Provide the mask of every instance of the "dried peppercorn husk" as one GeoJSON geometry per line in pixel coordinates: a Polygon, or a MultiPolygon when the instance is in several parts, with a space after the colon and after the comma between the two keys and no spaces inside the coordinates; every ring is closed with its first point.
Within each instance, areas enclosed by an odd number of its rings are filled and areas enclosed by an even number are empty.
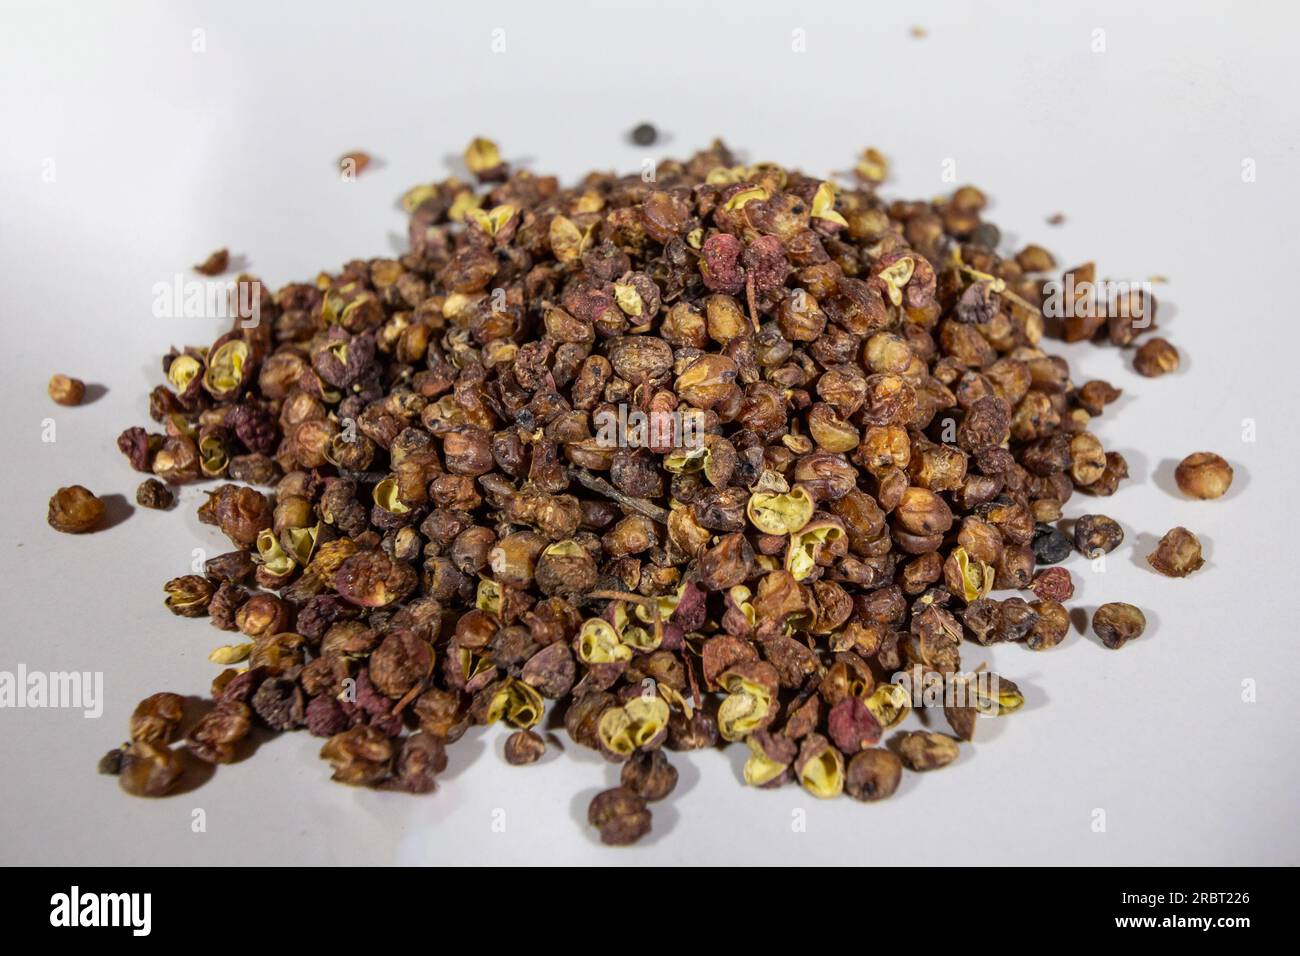
{"type": "MultiPolygon", "coordinates": [[[[620,763],[622,786],[593,800],[589,817],[607,843],[632,843],[650,828],[646,801],[666,797],[677,777],[664,752],[740,742],[750,751],[743,778],[758,788],[797,783],[817,796],[878,800],[895,792],[903,768],[925,770],[951,762],[981,713],[1013,713],[1024,701],[1012,680],[968,681],[975,698],[944,708],[954,736],[906,731],[883,750],[880,737],[907,722],[914,703],[903,668],[962,681],[964,641],[1056,647],[1068,634],[1071,575],[1060,564],[1074,547],[1091,557],[1111,551],[1124,537],[1118,522],[1093,514],[1061,527],[1074,492],[1107,497],[1129,476],[1124,455],[1106,448],[1098,425],[1120,392],[1100,380],[1077,386],[1046,336],[1135,344],[1140,326],[1081,311],[1057,327],[1044,316],[1041,273],[1057,268],[1049,251],[1031,244],[1003,259],[984,195],[970,185],[931,202],[888,202],[876,194],[886,160],[868,149],[849,188],[771,164],[743,165],[720,142],[684,161],[660,164],[655,182],[597,172],[573,187],[506,165],[496,144],[480,137],[464,153],[474,183],[450,178],[408,190],[409,249],[399,257],[351,261],[310,281],[259,292],[261,322],[168,354],[148,406],[158,429],[128,428],[117,441],[130,466],[170,484],[221,478],[198,513],[237,549],[168,584],[168,607],[248,637],[211,653],[224,670],[187,747],[212,764],[234,759],[251,723],[326,737],[321,753],[339,782],[410,793],[430,793],[450,745],[475,724],[505,723],[511,763],[538,760],[551,710],[574,741],[620,763]]],[[[132,770],[136,790],[170,787],[167,755],[118,751],[106,764],[132,770]]],[[[1141,618],[1108,604],[1093,625],[1113,647],[1141,632],[1141,618]]],[[[1215,463],[1196,472],[1204,492],[1227,484],[1215,463]]],[[[1095,280],[1092,264],[1072,269],[1076,280],[1095,280]]]]}
{"type": "Polygon", "coordinates": [[[1182,527],[1176,527],[1165,534],[1158,543],[1155,551],[1147,556],[1148,563],[1158,572],[1168,577],[1184,577],[1201,568],[1204,564],[1200,542],[1196,535],[1182,527]]]}
{"type": "Polygon", "coordinates": [[[105,503],[83,486],[76,485],[59,489],[49,500],[47,522],[53,529],[66,533],[80,534],[96,530],[103,522],[106,509],[105,503]]]}

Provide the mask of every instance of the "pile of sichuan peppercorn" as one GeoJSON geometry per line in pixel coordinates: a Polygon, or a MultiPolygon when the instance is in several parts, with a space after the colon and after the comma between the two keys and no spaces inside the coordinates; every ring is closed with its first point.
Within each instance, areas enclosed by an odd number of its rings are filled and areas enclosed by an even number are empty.
{"type": "MultiPolygon", "coordinates": [[[[227,535],[234,549],[166,585],[166,607],[234,634],[211,654],[219,666],[207,711],[186,729],[179,696],[158,693],[138,706],[128,742],[101,763],[131,794],[166,794],[193,759],[219,764],[238,759],[254,726],[318,735],[337,782],[410,792],[430,792],[450,746],[474,724],[508,724],[505,758],[516,765],[539,759],[552,727],[622,765],[622,785],[594,799],[589,818],[607,843],[631,843],[650,829],[649,803],[671,792],[677,776],[665,752],[744,743],[748,784],[877,801],[894,793],[903,769],[925,771],[951,763],[983,714],[1013,712],[1024,700],[1007,678],[959,703],[923,704],[900,674],[988,687],[961,666],[962,643],[1016,642],[1043,651],[1067,636],[1071,575],[1057,565],[1074,549],[1095,557],[1120,543],[1120,525],[1095,513],[1058,528],[1071,497],[1112,495],[1128,468],[1088,427],[1120,393],[1105,382],[1072,383],[1066,361],[1044,350],[1043,274],[1055,265],[1038,246],[1002,259],[998,229],[980,218],[986,198],[969,186],[938,202],[887,202],[876,195],[884,160],[868,150],[851,189],[769,164],[744,166],[720,144],[644,177],[590,173],[575,189],[504,164],[492,143],[478,139],[465,154],[477,184],[451,179],[408,191],[410,252],[398,259],[370,259],[258,296],[259,322],[241,321],[209,346],[171,351],[149,405],[159,430],[127,429],[118,444],[136,470],[152,474],[139,499],[170,505],[167,484],[216,479],[198,515],[227,535]],[[893,732],[912,707],[940,708],[927,730],[893,732]]],[[[1129,346],[1142,330],[1130,320],[1068,321],[1058,334],[1129,346]]],[[[1098,610],[1096,632],[1112,647],[1142,633],[1141,611],[1116,603],[1098,610]]],[[[1197,460],[1197,484],[1214,483],[1216,463],[1197,460]]]]}

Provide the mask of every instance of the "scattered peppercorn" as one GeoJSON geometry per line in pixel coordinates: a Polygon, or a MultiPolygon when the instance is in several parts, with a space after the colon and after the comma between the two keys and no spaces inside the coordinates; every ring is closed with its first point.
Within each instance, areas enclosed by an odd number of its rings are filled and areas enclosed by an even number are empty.
{"type": "Polygon", "coordinates": [[[1086,557],[1094,558],[1112,551],[1123,541],[1124,534],[1121,526],[1108,516],[1087,514],[1076,520],[1074,527],[1074,542],[1077,549],[1086,557]]]}
{"type": "Polygon", "coordinates": [[[83,486],[76,485],[59,489],[49,500],[47,516],[47,523],[57,531],[76,534],[90,532],[96,529],[102,522],[106,509],[104,502],[83,486]]]}
{"type": "Polygon", "coordinates": [[[1119,602],[1102,604],[1094,613],[1092,620],[1093,630],[1107,647],[1116,650],[1129,641],[1142,635],[1146,626],[1145,616],[1138,608],[1130,604],[1119,602]]]}
{"type": "Polygon", "coordinates": [[[518,730],[509,736],[505,743],[505,758],[511,765],[523,765],[533,763],[540,759],[545,753],[546,745],[545,740],[538,734],[531,730],[518,730]]]}
{"type": "Polygon", "coordinates": [[[60,374],[51,376],[47,386],[47,391],[51,399],[59,405],[68,406],[78,406],[85,397],[86,386],[81,380],[60,374]]]}
{"type": "Polygon", "coordinates": [[[591,802],[588,812],[588,822],[600,831],[600,837],[603,843],[614,846],[628,845],[637,841],[650,830],[651,814],[645,799],[625,787],[619,787],[601,792],[591,802]]]}
{"type": "Polygon", "coordinates": [[[1165,534],[1158,543],[1156,550],[1147,556],[1148,563],[1158,572],[1169,577],[1184,577],[1201,568],[1204,564],[1200,542],[1192,532],[1182,527],[1175,527],[1165,534]]]}
{"type": "Polygon", "coordinates": [[[161,482],[154,478],[150,478],[141,483],[137,488],[136,495],[136,501],[140,506],[157,510],[164,510],[169,508],[174,504],[175,498],[174,493],[161,482]]]}
{"type": "Polygon", "coordinates": [[[1135,369],[1141,374],[1148,377],[1157,377],[1177,370],[1180,363],[1179,355],[1175,347],[1165,339],[1157,337],[1148,340],[1137,350],[1134,360],[1135,369]]]}
{"type": "Polygon", "coordinates": [[[1234,475],[1232,467],[1224,458],[1213,452],[1196,452],[1184,458],[1175,468],[1175,480],[1180,490],[1188,496],[1204,500],[1219,498],[1230,488],[1234,475]]]}
{"type": "Polygon", "coordinates": [[[213,252],[201,263],[194,266],[194,270],[205,276],[216,276],[225,272],[229,266],[230,257],[228,249],[222,248],[213,252]]]}

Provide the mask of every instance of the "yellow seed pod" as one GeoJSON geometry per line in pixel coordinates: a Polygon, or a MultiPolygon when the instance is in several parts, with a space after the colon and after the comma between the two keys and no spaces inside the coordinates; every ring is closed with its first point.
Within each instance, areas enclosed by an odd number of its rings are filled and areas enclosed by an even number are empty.
{"type": "Polygon", "coordinates": [[[580,214],[601,212],[605,206],[605,199],[599,192],[593,191],[588,191],[579,197],[575,205],[575,212],[580,214]]]}
{"type": "Polygon", "coordinates": [[[557,260],[564,264],[576,261],[583,252],[584,235],[573,221],[564,216],[558,215],[551,220],[548,232],[551,249],[557,260]]]}
{"type": "Polygon", "coordinates": [[[182,354],[173,359],[167,370],[167,379],[177,392],[184,392],[195,376],[201,370],[202,365],[197,359],[190,355],[182,354]]]}
{"type": "Polygon", "coordinates": [[[222,440],[213,434],[199,440],[198,447],[202,471],[206,475],[219,475],[227,466],[229,459],[226,448],[222,440]]]}
{"type": "Polygon", "coordinates": [[[403,194],[400,201],[403,210],[408,213],[412,212],[429,198],[435,197],[438,193],[438,187],[433,184],[422,184],[411,187],[403,194]]]}
{"type": "Polygon", "coordinates": [[[637,650],[644,651],[651,651],[660,647],[661,639],[656,639],[653,629],[634,625],[624,629],[620,636],[622,641],[627,645],[637,650]]]}
{"type": "Polygon", "coordinates": [[[729,596],[744,616],[750,627],[756,626],[757,620],[756,613],[750,601],[752,594],[749,588],[742,585],[736,585],[729,590],[729,596]]]}
{"type": "Polygon", "coordinates": [[[718,166],[709,171],[706,176],[706,183],[713,185],[731,185],[743,181],[744,167],[740,166],[730,167],[724,167],[718,166]]]}
{"type": "Polygon", "coordinates": [[[614,285],[614,298],[616,303],[625,314],[634,317],[640,317],[644,311],[644,302],[633,284],[618,281],[614,285]]]}
{"type": "Polygon", "coordinates": [[[881,183],[886,178],[888,170],[888,164],[884,155],[874,148],[864,150],[854,170],[866,181],[872,183],[881,183]]]}
{"type": "Polygon", "coordinates": [[[1024,705],[1024,697],[1014,682],[994,674],[987,674],[982,681],[980,675],[973,675],[968,681],[968,691],[975,699],[974,707],[981,713],[996,716],[1003,716],[1019,710],[1024,705]]]}
{"type": "Polygon", "coordinates": [[[896,684],[890,683],[881,685],[865,700],[866,706],[883,729],[890,729],[900,724],[911,709],[911,699],[906,689],[896,684]]]}
{"type": "Polygon", "coordinates": [[[911,278],[915,269],[915,262],[912,258],[904,256],[881,271],[879,277],[887,287],[890,300],[895,306],[901,306],[903,297],[903,289],[911,278]]]}
{"type": "Polygon", "coordinates": [[[769,757],[755,738],[751,735],[745,739],[751,754],[744,766],[743,771],[744,780],[749,785],[757,787],[770,782],[778,777],[788,768],[789,764],[776,761],[769,757]]]}
{"type": "MultiPolygon", "coordinates": [[[[684,584],[673,594],[656,596],[654,600],[658,607],[660,619],[666,621],[676,609],[685,588],[684,584]]],[[[633,614],[639,620],[647,624],[653,624],[655,616],[651,608],[641,604],[635,604],[633,614]]],[[[626,633],[623,637],[626,641],[626,633]]]]}
{"type": "Polygon", "coordinates": [[[477,657],[469,650],[460,647],[457,651],[457,659],[460,670],[466,682],[471,680],[481,674],[494,669],[495,665],[487,658],[477,657]]]}
{"type": "Polygon", "coordinates": [[[827,799],[836,797],[842,792],[844,781],[844,767],[843,758],[837,749],[827,744],[821,751],[803,764],[798,773],[799,780],[806,790],[818,798],[827,799]]]}
{"type": "Polygon", "coordinates": [[[587,553],[580,543],[572,539],[568,539],[551,544],[544,549],[542,554],[546,556],[571,557],[580,557],[587,553]]]}
{"type": "Polygon", "coordinates": [[[498,147],[492,140],[476,136],[467,147],[464,153],[464,161],[467,168],[476,175],[490,172],[500,166],[502,162],[498,147]]]}
{"type": "Polygon", "coordinates": [[[477,208],[468,210],[465,215],[466,221],[470,222],[477,226],[487,235],[495,237],[517,212],[517,208],[509,204],[502,204],[486,212],[477,208]]]}
{"type": "Polygon", "coordinates": [[[638,748],[651,742],[667,725],[670,714],[670,707],[661,697],[641,695],[630,700],[623,708],[630,719],[632,740],[638,748]]]}
{"type": "Polygon", "coordinates": [[[262,563],[270,573],[280,576],[290,573],[296,565],[295,560],[285,552],[273,531],[268,528],[259,532],[256,541],[256,547],[262,563]]]}
{"type": "Polygon", "coordinates": [[[307,566],[310,562],[318,540],[321,526],[318,522],[313,528],[287,528],[284,537],[288,539],[289,548],[287,553],[300,565],[307,566]]]}
{"type": "Polygon", "coordinates": [[[479,209],[484,201],[484,197],[476,194],[469,190],[463,190],[455,195],[451,206],[448,212],[448,218],[453,222],[463,222],[471,210],[479,209]]]}
{"type": "Polygon", "coordinates": [[[823,546],[844,537],[844,531],[840,526],[827,522],[820,522],[807,526],[790,536],[790,543],[787,549],[785,568],[799,581],[806,579],[816,567],[817,558],[823,546]]]}
{"type": "Polygon", "coordinates": [[[664,468],[673,474],[689,474],[698,472],[704,469],[711,459],[711,454],[706,445],[695,448],[678,448],[668,453],[665,457],[663,463],[664,468]]]}
{"type": "Polygon", "coordinates": [[[739,741],[762,726],[770,708],[771,696],[767,688],[732,674],[722,676],[723,685],[729,693],[719,706],[718,715],[718,726],[721,736],[730,741],[739,741]]]}
{"type": "Polygon", "coordinates": [[[847,227],[848,223],[846,219],[834,209],[836,198],[834,188],[830,182],[823,182],[817,190],[813,198],[811,214],[812,218],[821,219],[847,227]]]}
{"type": "Polygon", "coordinates": [[[475,604],[476,608],[496,616],[500,616],[502,603],[502,593],[501,586],[491,579],[481,578],[477,587],[475,604]]]}
{"type": "Polygon", "coordinates": [[[687,233],[686,240],[687,244],[693,249],[699,251],[702,247],[704,231],[702,228],[696,228],[687,233]]]}
{"type": "Polygon", "coordinates": [[[376,485],[373,492],[374,503],[384,510],[396,514],[402,514],[411,511],[410,507],[403,503],[398,496],[398,484],[395,476],[389,476],[376,485]]]}
{"type": "Polygon", "coordinates": [[[666,727],[670,713],[668,703],[656,696],[634,698],[622,707],[611,707],[602,714],[597,727],[597,733],[606,748],[617,755],[629,756],[636,750],[653,741],[666,727]]]}
{"type": "Polygon", "coordinates": [[[631,719],[623,707],[611,707],[602,713],[597,725],[597,734],[603,746],[613,753],[622,756],[630,756],[635,749],[631,734],[631,719]]]}
{"type": "Polygon", "coordinates": [[[220,393],[228,392],[238,389],[243,381],[243,371],[250,352],[249,345],[241,339],[232,339],[224,344],[210,357],[204,381],[210,390],[220,393]]]}
{"type": "Polygon", "coordinates": [[[804,487],[797,485],[787,493],[754,492],[747,503],[747,514],[753,525],[766,534],[781,535],[794,534],[806,526],[811,519],[815,509],[814,503],[804,487]]]}
{"type": "Polygon", "coordinates": [[[690,698],[686,697],[668,685],[660,683],[655,686],[670,706],[682,711],[688,719],[693,716],[694,708],[690,698]]]}
{"type": "Polygon", "coordinates": [[[723,205],[727,211],[733,211],[741,209],[751,201],[764,201],[771,197],[769,192],[761,187],[753,187],[742,191],[733,196],[723,205]]]}
{"type": "Polygon", "coordinates": [[[489,705],[486,717],[489,724],[502,719],[521,729],[527,729],[538,723],[544,713],[544,705],[540,694],[529,685],[521,681],[511,678],[495,693],[489,705]]]}
{"type": "Polygon", "coordinates": [[[989,565],[970,556],[964,547],[958,547],[952,551],[950,556],[956,565],[963,599],[968,603],[986,596],[992,590],[995,574],[994,569],[989,565]]]}
{"type": "Polygon", "coordinates": [[[585,663],[614,663],[628,661],[633,655],[632,649],[621,642],[618,631],[605,620],[598,618],[592,618],[583,623],[579,636],[578,657],[585,663]]]}
{"type": "Polygon", "coordinates": [[[210,653],[208,658],[210,662],[222,665],[228,665],[240,662],[248,658],[255,645],[252,641],[239,644],[219,646],[210,653]]]}

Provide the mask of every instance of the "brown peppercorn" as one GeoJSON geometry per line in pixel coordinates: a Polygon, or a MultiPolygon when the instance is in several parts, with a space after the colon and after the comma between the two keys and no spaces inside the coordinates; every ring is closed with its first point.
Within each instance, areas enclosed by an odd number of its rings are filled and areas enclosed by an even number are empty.
{"type": "Polygon", "coordinates": [[[635,754],[623,765],[620,781],[622,786],[650,802],[662,799],[669,795],[676,786],[678,779],[678,771],[670,764],[662,748],[650,751],[642,751],[635,754]]]}
{"type": "Polygon", "coordinates": [[[291,612],[289,604],[271,593],[261,592],[252,595],[238,610],[235,617],[235,622],[239,631],[246,636],[255,639],[263,636],[285,632],[288,628],[291,618],[291,612]]]}
{"type": "Polygon", "coordinates": [[[651,824],[651,813],[644,798],[625,787],[619,787],[600,792],[592,800],[588,810],[588,822],[599,830],[601,841],[607,845],[616,846],[632,844],[649,832],[651,824]]]}
{"type": "Polygon", "coordinates": [[[134,796],[153,797],[164,796],[176,786],[184,772],[184,764],[180,754],[164,745],[143,741],[136,741],[123,750],[118,773],[119,784],[124,791],[134,796]]]}
{"type": "Polygon", "coordinates": [[[1147,556],[1148,563],[1158,572],[1169,577],[1184,577],[1201,568],[1204,564],[1200,542],[1194,534],[1182,526],[1171,529],[1161,538],[1155,551],[1147,556]]]}
{"type": "Polygon", "coordinates": [[[1138,608],[1130,604],[1119,602],[1102,604],[1093,614],[1092,625],[1094,631],[1106,646],[1112,649],[1119,649],[1127,642],[1142,635],[1146,625],[1145,616],[1138,608]]]}
{"type": "Polygon", "coordinates": [[[213,764],[231,763],[235,758],[237,745],[250,733],[252,712],[245,703],[233,699],[218,701],[215,707],[202,717],[190,733],[186,743],[189,750],[200,759],[213,764]]]}
{"type": "Polygon", "coordinates": [[[1068,634],[1070,623],[1069,614],[1063,605],[1056,601],[1048,599],[1031,602],[1031,609],[1037,614],[1037,618],[1025,640],[1026,646],[1033,650],[1045,650],[1056,646],[1062,642],[1068,634]]]}
{"type": "Polygon", "coordinates": [[[1031,585],[1032,590],[1039,599],[1064,602],[1074,595],[1074,585],[1070,572],[1065,568],[1057,566],[1044,569],[1036,574],[1031,585]]]}
{"type": "Polygon", "coordinates": [[[900,735],[893,743],[897,753],[903,762],[913,771],[928,771],[946,766],[954,761],[959,754],[958,741],[952,737],[942,734],[930,732],[907,732],[900,735]]]}
{"type": "Polygon", "coordinates": [[[183,698],[173,693],[164,692],[151,695],[138,704],[130,719],[130,737],[132,741],[143,742],[154,744],[168,744],[183,717],[183,698]]]}
{"type": "Polygon", "coordinates": [[[345,784],[360,786],[377,784],[389,776],[397,745],[393,738],[366,724],[360,724],[333,736],[323,746],[319,755],[334,767],[332,779],[345,784]]]}
{"type": "Polygon", "coordinates": [[[1175,481],[1181,491],[1191,497],[1204,500],[1218,498],[1225,494],[1231,485],[1234,475],[1232,466],[1220,456],[1211,452],[1196,452],[1184,458],[1175,468],[1175,481]]]}
{"type": "Polygon", "coordinates": [[[158,510],[165,510],[171,507],[175,501],[175,497],[171,490],[161,482],[154,478],[150,478],[141,483],[137,488],[136,495],[137,504],[143,507],[158,510]]]}
{"type": "Polygon", "coordinates": [[[504,752],[506,761],[512,765],[519,766],[533,763],[539,760],[545,753],[546,745],[544,738],[532,730],[517,730],[506,739],[504,752]]]}
{"type": "Polygon", "coordinates": [[[205,276],[215,276],[223,273],[228,269],[230,256],[227,249],[222,248],[212,252],[202,263],[194,265],[194,270],[205,276]]]}
{"type": "Polygon", "coordinates": [[[1134,368],[1142,375],[1148,377],[1157,377],[1177,370],[1180,363],[1179,355],[1175,347],[1165,339],[1157,337],[1149,339],[1138,348],[1134,360],[1134,368]]]}
{"type": "Polygon", "coordinates": [[[86,533],[95,530],[102,522],[106,510],[104,502],[83,486],[76,485],[59,489],[49,500],[47,522],[55,530],[66,533],[86,533]]]}
{"type": "Polygon", "coordinates": [[[51,399],[59,405],[68,406],[77,406],[82,402],[87,387],[81,380],[60,374],[56,374],[50,378],[47,387],[47,391],[51,399]]]}
{"type": "Polygon", "coordinates": [[[207,614],[209,604],[217,587],[207,578],[200,575],[186,575],[172,579],[165,584],[164,589],[166,595],[165,606],[178,616],[191,617],[199,617],[207,614]]]}
{"type": "Polygon", "coordinates": [[[1086,557],[1093,558],[1112,551],[1123,541],[1124,535],[1122,527],[1108,516],[1087,514],[1080,517],[1075,523],[1073,535],[1076,548],[1086,557]]]}
{"type": "Polygon", "coordinates": [[[866,802],[872,802],[888,798],[897,790],[901,778],[902,762],[896,754],[884,748],[869,748],[856,754],[849,760],[846,771],[845,790],[852,798],[866,802]]]}

